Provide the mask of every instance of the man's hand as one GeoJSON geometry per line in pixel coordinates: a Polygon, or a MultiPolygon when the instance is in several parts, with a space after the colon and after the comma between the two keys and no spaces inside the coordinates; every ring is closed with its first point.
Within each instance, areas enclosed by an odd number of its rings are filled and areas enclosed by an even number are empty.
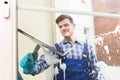
{"type": "Polygon", "coordinates": [[[32,70],[34,65],[35,65],[35,60],[33,58],[32,53],[28,53],[21,59],[20,64],[20,65],[23,69],[23,72],[26,74],[30,74],[32,70]]]}

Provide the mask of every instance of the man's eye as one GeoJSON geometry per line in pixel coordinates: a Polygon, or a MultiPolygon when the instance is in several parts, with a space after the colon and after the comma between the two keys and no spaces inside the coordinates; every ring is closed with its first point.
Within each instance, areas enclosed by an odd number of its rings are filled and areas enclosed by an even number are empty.
{"type": "Polygon", "coordinates": [[[59,28],[62,28],[62,26],[59,26],[59,28]]]}
{"type": "Polygon", "coordinates": [[[70,25],[68,24],[63,25],[66,27],[70,25]]]}

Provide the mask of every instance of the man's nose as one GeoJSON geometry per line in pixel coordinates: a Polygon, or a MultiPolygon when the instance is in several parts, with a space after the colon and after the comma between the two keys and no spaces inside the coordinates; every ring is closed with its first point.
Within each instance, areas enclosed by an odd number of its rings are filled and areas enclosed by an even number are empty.
{"type": "Polygon", "coordinates": [[[61,29],[64,30],[65,28],[64,24],[61,29]]]}

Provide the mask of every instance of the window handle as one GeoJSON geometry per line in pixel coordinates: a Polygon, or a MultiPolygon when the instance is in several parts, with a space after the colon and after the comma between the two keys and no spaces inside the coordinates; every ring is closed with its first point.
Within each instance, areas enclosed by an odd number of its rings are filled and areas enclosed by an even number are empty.
{"type": "Polygon", "coordinates": [[[3,0],[2,10],[4,19],[5,18],[8,18],[10,14],[10,10],[9,1],[7,0],[3,0]]]}

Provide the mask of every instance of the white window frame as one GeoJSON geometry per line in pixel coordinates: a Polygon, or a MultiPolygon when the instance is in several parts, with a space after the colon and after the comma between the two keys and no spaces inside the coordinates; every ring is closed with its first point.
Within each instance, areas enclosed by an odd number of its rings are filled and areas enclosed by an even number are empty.
{"type": "Polygon", "coordinates": [[[0,59],[0,65],[1,63],[0,70],[0,80],[17,80],[17,57],[16,59],[17,55],[17,44],[16,46],[17,40],[17,35],[16,31],[17,33],[16,24],[16,0],[0,0],[0,39],[1,37],[0,44],[0,54],[1,52],[0,59]]]}

